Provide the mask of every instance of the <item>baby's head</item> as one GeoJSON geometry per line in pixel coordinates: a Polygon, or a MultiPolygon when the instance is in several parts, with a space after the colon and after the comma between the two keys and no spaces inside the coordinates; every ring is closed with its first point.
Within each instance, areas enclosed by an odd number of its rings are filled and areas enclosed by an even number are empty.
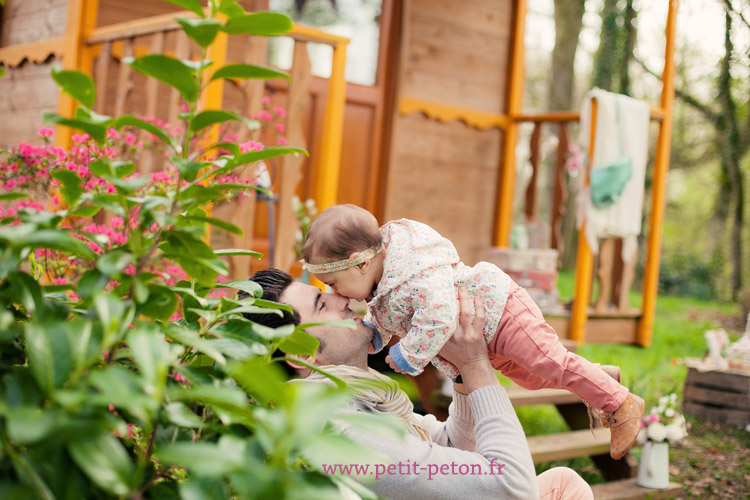
{"type": "Polygon", "coordinates": [[[314,220],[302,248],[303,267],[310,270],[311,274],[329,286],[338,294],[358,300],[369,300],[382,274],[383,250],[383,240],[377,220],[368,211],[354,205],[347,204],[332,207],[325,210],[314,220]]]}

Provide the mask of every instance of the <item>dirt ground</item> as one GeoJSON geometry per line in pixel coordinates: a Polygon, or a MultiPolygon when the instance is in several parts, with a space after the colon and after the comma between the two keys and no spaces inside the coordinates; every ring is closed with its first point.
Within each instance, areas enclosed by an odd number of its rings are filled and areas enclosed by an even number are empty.
{"type": "Polygon", "coordinates": [[[684,494],[677,498],[684,499],[750,499],[750,432],[711,422],[688,418],[689,426],[689,436],[682,445],[673,447],[670,456],[670,477],[672,481],[682,484],[684,488],[684,494]]]}

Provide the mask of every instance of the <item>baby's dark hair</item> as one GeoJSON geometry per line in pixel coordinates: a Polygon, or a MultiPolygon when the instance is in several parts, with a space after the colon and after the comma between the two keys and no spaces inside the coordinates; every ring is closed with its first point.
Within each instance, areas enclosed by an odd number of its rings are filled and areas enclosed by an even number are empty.
{"type": "Polygon", "coordinates": [[[313,221],[301,251],[302,257],[306,262],[315,263],[325,263],[349,258],[352,253],[359,252],[371,247],[380,245],[383,240],[377,220],[371,213],[364,209],[352,204],[345,204],[331,207],[325,210],[313,221]]]}

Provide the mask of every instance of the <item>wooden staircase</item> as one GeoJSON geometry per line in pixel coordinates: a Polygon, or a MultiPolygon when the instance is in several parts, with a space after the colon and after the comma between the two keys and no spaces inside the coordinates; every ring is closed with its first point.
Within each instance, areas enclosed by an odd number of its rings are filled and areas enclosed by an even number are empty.
{"type": "Polygon", "coordinates": [[[514,407],[548,404],[555,405],[572,430],[567,432],[534,436],[527,438],[534,464],[589,456],[608,482],[591,486],[596,500],[630,500],[674,498],[682,493],[682,486],[672,482],[666,490],[655,490],[635,485],[638,462],[632,455],[626,455],[622,460],[613,460],[609,455],[610,430],[600,426],[598,419],[594,419],[595,428],[589,429],[587,410],[580,397],[565,390],[555,389],[528,390],[517,386],[505,387],[509,397],[514,407]]]}

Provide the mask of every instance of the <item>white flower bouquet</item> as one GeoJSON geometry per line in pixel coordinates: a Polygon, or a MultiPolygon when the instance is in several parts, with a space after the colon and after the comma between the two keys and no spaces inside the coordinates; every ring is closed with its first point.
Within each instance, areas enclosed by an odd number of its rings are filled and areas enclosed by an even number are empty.
{"type": "Polygon", "coordinates": [[[652,408],[649,414],[643,416],[641,422],[641,429],[637,438],[638,445],[643,445],[646,441],[659,442],[663,442],[666,440],[671,444],[676,444],[683,440],[687,435],[687,425],[684,416],[678,411],[677,402],[677,395],[673,393],[660,398],[656,407],[652,408]]]}

